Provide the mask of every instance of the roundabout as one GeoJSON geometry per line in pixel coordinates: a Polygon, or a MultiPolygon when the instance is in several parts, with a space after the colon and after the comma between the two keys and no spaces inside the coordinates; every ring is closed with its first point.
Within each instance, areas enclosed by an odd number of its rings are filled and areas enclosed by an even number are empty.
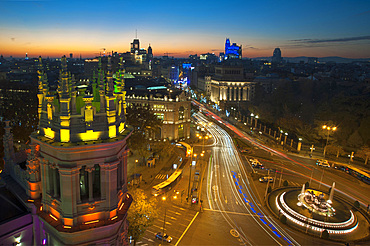
{"type": "Polygon", "coordinates": [[[279,217],[280,221],[294,228],[313,236],[317,236],[337,241],[358,241],[369,237],[369,222],[365,215],[352,206],[349,202],[339,197],[334,197],[334,190],[335,183],[333,183],[330,194],[316,189],[306,189],[304,184],[302,188],[296,187],[286,187],[277,189],[271,192],[268,199],[268,205],[274,214],[279,217]]]}

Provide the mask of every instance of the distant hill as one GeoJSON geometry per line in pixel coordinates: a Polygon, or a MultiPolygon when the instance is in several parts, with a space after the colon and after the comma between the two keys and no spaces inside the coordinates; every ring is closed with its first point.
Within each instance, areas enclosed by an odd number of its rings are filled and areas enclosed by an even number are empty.
{"type": "MultiPolygon", "coordinates": [[[[358,59],[351,58],[347,58],[335,56],[330,56],[332,57],[322,57],[318,58],[319,62],[324,63],[330,62],[343,63],[349,63],[357,61],[366,62],[366,61],[370,61],[370,58],[356,58],[358,59]]],[[[294,63],[298,63],[302,61],[305,62],[307,62],[309,57],[303,56],[299,56],[301,57],[283,57],[284,60],[290,62],[294,63]]],[[[253,60],[266,60],[271,61],[272,57],[258,57],[254,58],[250,58],[253,60]]]]}

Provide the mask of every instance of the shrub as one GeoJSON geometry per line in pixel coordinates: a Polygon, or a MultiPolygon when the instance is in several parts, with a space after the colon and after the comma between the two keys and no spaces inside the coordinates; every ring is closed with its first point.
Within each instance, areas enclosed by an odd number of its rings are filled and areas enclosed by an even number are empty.
{"type": "Polygon", "coordinates": [[[354,202],[354,207],[358,209],[360,208],[360,203],[357,201],[354,202]]]}
{"type": "Polygon", "coordinates": [[[328,231],[325,229],[322,233],[322,238],[325,239],[329,239],[329,235],[330,235],[328,231]]]}
{"type": "Polygon", "coordinates": [[[286,224],[287,223],[287,219],[285,215],[281,215],[280,218],[281,223],[286,224]]]}

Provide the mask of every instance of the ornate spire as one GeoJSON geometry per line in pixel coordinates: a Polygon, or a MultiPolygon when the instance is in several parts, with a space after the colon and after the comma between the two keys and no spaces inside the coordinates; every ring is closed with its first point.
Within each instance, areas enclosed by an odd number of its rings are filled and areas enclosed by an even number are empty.
{"type": "Polygon", "coordinates": [[[107,89],[106,93],[108,96],[112,96],[113,94],[113,84],[112,71],[111,66],[112,68],[111,61],[111,56],[109,56],[108,58],[107,73],[106,79],[107,77],[106,89],[107,89]]]}
{"type": "Polygon", "coordinates": [[[60,97],[64,98],[68,98],[69,96],[69,74],[67,70],[67,63],[66,56],[63,56],[62,59],[61,63],[61,67],[59,81],[59,89],[60,97]]]}
{"type": "Polygon", "coordinates": [[[44,77],[44,73],[43,69],[42,60],[41,56],[39,56],[38,63],[38,72],[37,70],[38,76],[38,92],[39,94],[43,94],[43,87],[44,77]]]}

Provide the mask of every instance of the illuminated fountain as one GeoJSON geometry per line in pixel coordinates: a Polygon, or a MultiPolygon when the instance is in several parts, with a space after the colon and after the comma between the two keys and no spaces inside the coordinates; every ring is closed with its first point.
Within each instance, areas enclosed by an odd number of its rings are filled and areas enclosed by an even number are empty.
{"type": "Polygon", "coordinates": [[[279,215],[284,215],[287,219],[288,223],[300,227],[305,230],[315,234],[321,234],[325,230],[330,234],[341,235],[350,233],[356,230],[359,225],[358,220],[352,211],[348,209],[345,203],[337,199],[333,199],[334,197],[335,182],[334,181],[329,195],[321,191],[313,189],[306,189],[304,184],[300,190],[289,188],[282,192],[281,190],[276,196],[275,201],[276,208],[279,212],[279,215]]]}
{"type": "Polygon", "coordinates": [[[302,187],[301,193],[298,196],[298,201],[297,205],[302,207],[302,205],[312,212],[317,213],[317,214],[330,217],[335,215],[335,209],[331,206],[332,202],[335,184],[335,181],[331,189],[330,195],[328,200],[325,199],[326,195],[322,192],[311,189],[309,189],[305,190],[305,183],[302,187]]]}

